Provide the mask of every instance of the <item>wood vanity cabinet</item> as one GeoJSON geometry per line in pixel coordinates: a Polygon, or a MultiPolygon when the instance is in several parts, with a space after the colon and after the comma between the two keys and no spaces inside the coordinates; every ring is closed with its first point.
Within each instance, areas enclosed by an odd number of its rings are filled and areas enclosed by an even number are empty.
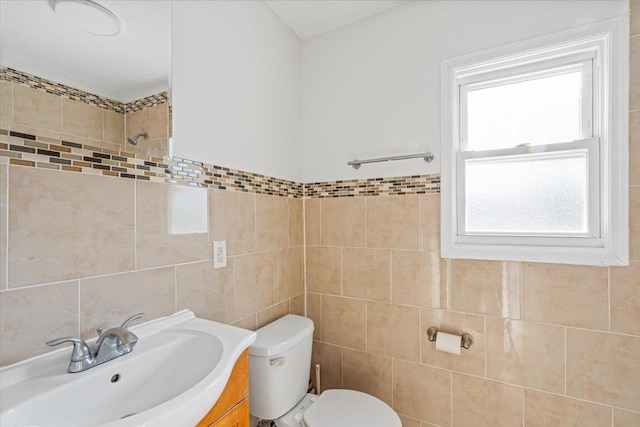
{"type": "Polygon", "coordinates": [[[231,375],[223,392],[216,403],[200,422],[195,427],[249,427],[249,365],[248,348],[241,355],[238,359],[232,371],[231,375]]]}

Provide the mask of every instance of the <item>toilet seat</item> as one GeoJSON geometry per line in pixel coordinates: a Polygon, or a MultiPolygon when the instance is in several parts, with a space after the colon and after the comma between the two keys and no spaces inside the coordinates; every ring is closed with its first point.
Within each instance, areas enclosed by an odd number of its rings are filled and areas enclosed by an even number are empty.
{"type": "Polygon", "coordinates": [[[305,427],[401,427],[401,422],[394,410],[381,400],[370,395],[352,390],[328,390],[323,392],[304,414],[303,419],[305,427]]]}

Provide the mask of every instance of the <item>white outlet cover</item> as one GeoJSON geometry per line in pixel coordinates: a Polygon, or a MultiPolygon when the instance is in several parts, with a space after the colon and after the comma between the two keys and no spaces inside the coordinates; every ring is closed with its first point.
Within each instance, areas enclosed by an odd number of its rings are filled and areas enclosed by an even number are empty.
{"type": "Polygon", "coordinates": [[[227,265],[226,245],[226,241],[213,241],[213,261],[214,269],[226,267],[227,265]]]}

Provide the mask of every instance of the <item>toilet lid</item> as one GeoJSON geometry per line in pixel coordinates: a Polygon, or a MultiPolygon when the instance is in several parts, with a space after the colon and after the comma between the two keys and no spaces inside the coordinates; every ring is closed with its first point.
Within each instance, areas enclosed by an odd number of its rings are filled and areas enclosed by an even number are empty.
{"type": "Polygon", "coordinates": [[[304,414],[304,422],[307,427],[401,427],[401,422],[397,414],[384,402],[370,395],[352,390],[327,390],[320,395],[304,414]]]}

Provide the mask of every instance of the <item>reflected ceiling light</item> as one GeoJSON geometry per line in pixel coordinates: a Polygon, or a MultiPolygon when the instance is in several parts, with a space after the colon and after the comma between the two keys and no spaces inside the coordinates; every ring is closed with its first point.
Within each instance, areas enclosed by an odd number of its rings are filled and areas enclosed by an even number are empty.
{"type": "Polygon", "coordinates": [[[122,27],[120,19],[112,12],[105,7],[91,0],[55,0],[53,3],[53,9],[58,16],[77,28],[85,32],[101,36],[114,36],[120,33],[122,27]]]}

